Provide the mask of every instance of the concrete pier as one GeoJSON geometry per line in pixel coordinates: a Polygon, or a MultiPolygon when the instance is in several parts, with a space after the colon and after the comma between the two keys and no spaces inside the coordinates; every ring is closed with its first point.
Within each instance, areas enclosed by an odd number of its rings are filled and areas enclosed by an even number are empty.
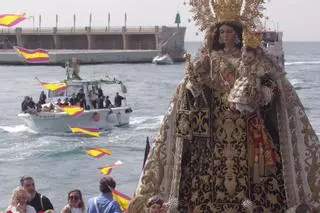
{"type": "Polygon", "coordinates": [[[169,53],[175,61],[182,61],[184,50],[184,38],[186,28],[181,27],[153,26],[155,27],[133,27],[93,28],[89,27],[79,28],[32,28],[0,29],[0,64],[18,64],[24,61],[11,50],[15,45],[29,49],[43,48],[49,51],[50,59],[50,63],[55,64],[76,57],[80,59],[82,63],[119,63],[142,62],[151,62],[153,58],[160,53],[169,53]]]}

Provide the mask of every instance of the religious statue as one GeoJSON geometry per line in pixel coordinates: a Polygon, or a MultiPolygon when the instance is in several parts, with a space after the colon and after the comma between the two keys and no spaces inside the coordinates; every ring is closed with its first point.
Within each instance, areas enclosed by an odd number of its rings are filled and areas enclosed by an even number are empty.
{"type": "Polygon", "coordinates": [[[263,0],[190,0],[194,17],[201,29],[206,30],[206,35],[200,58],[194,61],[186,53],[186,75],[176,89],[153,146],[147,159],[136,190],[128,209],[129,213],[146,213],[146,205],[149,198],[157,194],[169,203],[175,203],[174,207],[170,206],[170,212],[195,213],[243,213],[249,211],[247,207],[250,206],[250,212],[284,213],[289,209],[302,203],[317,207],[320,203],[320,143],[306,115],[303,107],[293,87],[286,78],[284,70],[269,57],[259,45],[261,41],[258,31],[259,20],[262,16],[263,0]]]}

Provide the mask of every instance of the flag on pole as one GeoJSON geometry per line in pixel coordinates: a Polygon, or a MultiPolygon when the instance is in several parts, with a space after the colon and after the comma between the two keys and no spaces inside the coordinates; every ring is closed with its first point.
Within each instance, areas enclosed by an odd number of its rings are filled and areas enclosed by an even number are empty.
{"type": "Polygon", "coordinates": [[[129,203],[131,199],[131,198],[126,195],[119,192],[111,188],[110,188],[114,199],[119,203],[121,210],[122,211],[126,211],[128,209],[129,203]]]}
{"type": "Polygon", "coordinates": [[[19,55],[23,57],[24,61],[30,63],[44,63],[49,62],[49,55],[47,50],[41,49],[33,49],[35,50],[26,49],[22,47],[15,46],[14,48],[19,55]]]}
{"type": "Polygon", "coordinates": [[[23,14],[0,14],[0,26],[2,26],[11,27],[16,25],[22,21],[26,19],[25,13],[21,13],[23,14]]]}
{"type": "Polygon", "coordinates": [[[36,78],[43,88],[45,88],[49,90],[57,92],[61,92],[65,90],[66,90],[67,87],[66,83],[61,82],[57,83],[49,83],[40,81],[38,78],[36,78]]]}
{"type": "Polygon", "coordinates": [[[86,153],[96,158],[99,158],[105,155],[111,155],[112,151],[113,150],[101,148],[87,148],[86,151],[86,153]]]}
{"type": "Polygon", "coordinates": [[[70,127],[71,131],[74,133],[83,133],[91,136],[98,137],[100,136],[99,130],[96,128],[90,128],[74,127],[70,127]]]}
{"type": "Polygon", "coordinates": [[[64,111],[65,112],[72,117],[76,117],[82,114],[84,110],[84,109],[78,106],[64,106],[66,107],[61,107],[64,111]]]}
{"type": "Polygon", "coordinates": [[[107,175],[109,175],[111,173],[112,169],[118,166],[123,164],[122,161],[116,161],[116,162],[110,165],[98,168],[102,174],[107,175]]]}

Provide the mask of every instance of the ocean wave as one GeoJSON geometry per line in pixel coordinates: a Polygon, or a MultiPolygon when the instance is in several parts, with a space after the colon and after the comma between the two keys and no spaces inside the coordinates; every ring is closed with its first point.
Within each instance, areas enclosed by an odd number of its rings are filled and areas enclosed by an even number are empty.
{"type": "Polygon", "coordinates": [[[285,62],[285,66],[289,66],[300,65],[313,65],[320,64],[320,61],[297,61],[293,62],[285,62]]]}
{"type": "Polygon", "coordinates": [[[160,116],[149,117],[145,116],[139,117],[134,117],[130,118],[130,125],[134,125],[138,124],[147,123],[151,121],[151,122],[155,121],[158,122],[162,120],[164,116],[162,115],[158,115],[160,116]]]}
{"type": "Polygon", "coordinates": [[[0,129],[4,131],[4,132],[13,133],[29,132],[30,133],[38,133],[34,131],[28,127],[24,125],[17,125],[15,126],[0,126],[0,129]]]}

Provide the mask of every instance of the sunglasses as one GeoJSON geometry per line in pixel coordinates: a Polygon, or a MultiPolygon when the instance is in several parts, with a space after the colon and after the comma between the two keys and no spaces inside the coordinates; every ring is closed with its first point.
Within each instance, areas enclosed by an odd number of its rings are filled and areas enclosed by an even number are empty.
{"type": "Polygon", "coordinates": [[[69,196],[69,199],[72,200],[78,200],[81,199],[77,196],[69,196]]]}

